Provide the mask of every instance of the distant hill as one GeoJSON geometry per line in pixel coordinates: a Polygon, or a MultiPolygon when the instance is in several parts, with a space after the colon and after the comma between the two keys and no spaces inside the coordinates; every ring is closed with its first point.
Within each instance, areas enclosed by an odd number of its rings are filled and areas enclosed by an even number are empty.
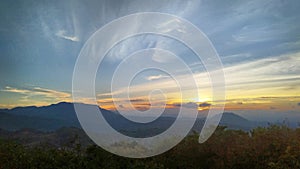
{"type": "MultiPolygon", "coordinates": [[[[7,110],[7,109],[0,110],[4,120],[1,123],[0,127],[7,130],[18,130],[24,128],[31,128],[44,131],[52,131],[58,129],[62,127],[80,127],[74,107],[73,103],[60,102],[61,103],[40,107],[31,106],[27,107],[19,107],[7,110]]],[[[141,137],[148,137],[162,132],[172,125],[176,118],[170,117],[161,117],[150,123],[138,123],[132,122],[122,116],[118,113],[109,111],[101,108],[101,112],[105,118],[110,124],[113,128],[120,132],[130,136],[141,137]]],[[[81,104],[81,106],[85,106],[87,110],[92,107],[98,107],[95,105],[81,104]]]]}
{"type": "Polygon", "coordinates": [[[54,119],[68,121],[77,121],[77,118],[74,110],[73,103],[61,102],[61,103],[49,105],[49,106],[36,107],[36,106],[21,107],[17,107],[9,110],[6,110],[6,112],[11,114],[18,115],[33,117],[38,117],[50,119],[54,119]]]}
{"type": "Polygon", "coordinates": [[[56,130],[62,127],[80,127],[74,108],[72,103],[61,102],[61,103],[49,105],[49,106],[36,107],[36,106],[21,107],[17,107],[12,109],[4,109],[0,110],[0,127],[7,130],[19,130],[25,128],[30,128],[39,130],[44,131],[51,131],[56,130]]]}
{"type": "Polygon", "coordinates": [[[219,124],[219,125],[223,126],[227,126],[230,129],[238,129],[248,131],[259,126],[265,126],[269,125],[265,122],[257,122],[248,120],[245,118],[233,113],[229,112],[224,112],[222,116],[222,118],[219,124]]]}
{"type": "MultiPolygon", "coordinates": [[[[73,103],[61,102],[61,103],[40,107],[31,106],[27,107],[19,107],[11,109],[4,109],[0,110],[0,128],[7,130],[19,130],[25,128],[29,128],[44,131],[53,131],[58,129],[62,127],[74,127],[81,128],[75,112],[73,103]]],[[[112,112],[104,109],[100,109],[103,115],[113,128],[120,132],[129,136],[142,137],[147,137],[156,135],[164,131],[170,127],[176,119],[175,117],[164,116],[160,117],[152,122],[148,123],[138,123],[132,122],[122,116],[117,112],[112,112]]],[[[233,113],[224,112],[222,118],[219,125],[226,126],[231,129],[239,129],[248,131],[258,126],[265,126],[267,123],[261,123],[250,121],[244,118],[233,113]]],[[[205,120],[204,118],[198,118],[192,130],[201,131],[205,120]]],[[[89,108],[96,105],[81,104],[89,108]]]]}

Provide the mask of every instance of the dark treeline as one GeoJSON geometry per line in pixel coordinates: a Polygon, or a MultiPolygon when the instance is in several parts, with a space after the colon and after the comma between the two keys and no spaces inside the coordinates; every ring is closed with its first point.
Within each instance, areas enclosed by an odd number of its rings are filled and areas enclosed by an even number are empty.
{"type": "Polygon", "coordinates": [[[228,130],[224,127],[219,127],[211,138],[202,145],[197,142],[198,138],[197,134],[191,135],[186,138],[178,145],[166,153],[154,157],[143,159],[131,159],[117,156],[107,152],[96,146],[92,145],[86,148],[81,147],[79,143],[75,140],[71,142],[69,146],[64,148],[55,148],[43,145],[32,147],[26,147],[13,141],[5,140],[0,140],[0,169],[37,169],[41,168],[46,169],[99,169],[124,169],[128,168],[133,169],[139,169],[143,168],[154,169],[164,168],[175,169],[188,169],[190,168],[205,169],[293,169],[300,168],[300,129],[291,129],[287,127],[274,125],[266,128],[257,128],[251,131],[250,133],[238,130],[228,130]]]}

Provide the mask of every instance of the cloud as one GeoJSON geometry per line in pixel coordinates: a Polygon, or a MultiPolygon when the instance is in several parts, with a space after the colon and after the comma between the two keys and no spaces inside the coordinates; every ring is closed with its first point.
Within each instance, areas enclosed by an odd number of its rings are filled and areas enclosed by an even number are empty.
{"type": "Polygon", "coordinates": [[[9,92],[22,94],[26,94],[31,92],[30,91],[25,89],[21,89],[13,88],[9,86],[6,86],[5,89],[3,89],[0,91],[9,92]]]}
{"type": "Polygon", "coordinates": [[[197,103],[191,102],[187,102],[189,103],[175,103],[171,104],[171,106],[176,107],[192,108],[197,108],[198,107],[197,103]]]}
{"type": "Polygon", "coordinates": [[[16,102],[23,102],[19,104],[27,103],[36,105],[40,105],[41,103],[46,104],[44,103],[59,102],[65,101],[69,102],[72,101],[71,98],[71,94],[69,93],[55,90],[37,87],[29,88],[24,89],[26,88],[21,89],[8,86],[7,85],[4,89],[0,90],[1,92],[5,92],[14,93],[22,95],[16,102]]]}
{"type": "Polygon", "coordinates": [[[71,94],[70,96],[70,93],[63,92],[49,89],[42,88],[38,87],[34,87],[31,91],[36,93],[39,94],[43,95],[47,97],[51,97],[64,98],[70,98],[71,94]]]}
{"type": "Polygon", "coordinates": [[[157,80],[165,78],[169,78],[169,76],[163,75],[152,75],[154,76],[150,76],[146,78],[146,79],[150,81],[155,80],[157,80]]]}
{"type": "Polygon", "coordinates": [[[130,99],[130,102],[135,102],[133,103],[138,102],[146,102],[148,100],[144,99],[140,99],[139,98],[135,99],[130,99]]]}
{"type": "MultiPolygon", "coordinates": [[[[119,11],[115,12],[121,16],[115,16],[116,18],[137,12],[161,12],[165,13],[174,14],[180,17],[188,17],[192,14],[196,12],[197,8],[199,8],[201,1],[179,1],[170,0],[166,1],[157,1],[157,3],[150,2],[132,1],[124,6],[120,6],[119,11]],[[130,11],[129,13],[124,11],[130,11]]],[[[119,44],[114,47],[107,55],[111,62],[118,61],[124,58],[134,52],[138,50],[152,48],[158,48],[162,49],[171,48],[180,52],[182,52],[182,48],[174,48],[174,40],[172,39],[160,36],[147,34],[149,35],[136,36],[123,41],[119,44]]],[[[173,19],[160,25],[156,28],[161,32],[164,33],[172,32],[185,33],[185,26],[181,25],[181,20],[177,19],[173,19]]],[[[154,25],[147,25],[148,23],[141,20],[133,20],[130,28],[125,29],[128,31],[139,30],[142,26],[149,27],[154,25]]],[[[173,58],[163,58],[154,54],[153,59],[159,62],[165,62],[173,58]]],[[[109,40],[114,41],[114,39],[112,38],[109,40]]]]}
{"type": "Polygon", "coordinates": [[[145,111],[149,110],[149,107],[141,106],[134,106],[134,108],[140,111],[145,111]]]}
{"type": "MultiPolygon", "coordinates": [[[[226,80],[226,87],[227,99],[236,99],[248,97],[248,98],[269,97],[269,96],[276,97],[285,96],[290,97],[295,95],[300,89],[298,84],[300,83],[300,58],[299,60],[300,53],[293,53],[295,54],[284,55],[256,60],[251,62],[246,62],[231,66],[224,67],[224,71],[226,80]],[[241,90],[243,93],[241,96],[241,90]]],[[[150,82],[130,86],[130,91],[131,93],[141,97],[147,97],[147,95],[143,96],[143,93],[156,89],[164,90],[166,95],[176,99],[178,92],[177,83],[174,83],[173,79],[165,78],[159,78],[160,76],[149,78],[158,80],[148,81],[150,82]]],[[[207,72],[194,73],[194,78],[197,84],[202,97],[203,98],[207,98],[210,102],[211,94],[209,91],[211,90],[211,84],[207,72]]],[[[176,80],[180,80],[186,82],[181,87],[183,92],[194,92],[190,74],[183,74],[176,77],[176,80]]],[[[128,89],[126,86],[115,91],[114,94],[126,93],[128,89]]],[[[235,102],[241,102],[239,99],[235,102]]]]}
{"type": "Polygon", "coordinates": [[[16,106],[9,104],[0,104],[0,108],[3,109],[11,108],[16,107],[16,106]]]}
{"type": "Polygon", "coordinates": [[[275,28],[270,27],[270,25],[266,24],[257,25],[257,24],[255,25],[247,25],[243,27],[242,28],[242,29],[235,34],[233,36],[234,40],[238,42],[251,42],[255,43],[260,42],[272,40],[274,40],[278,37],[274,36],[276,34],[278,35],[286,31],[278,29],[276,31],[275,28]]]}
{"type": "Polygon", "coordinates": [[[75,42],[78,42],[79,40],[79,38],[75,36],[70,36],[66,35],[66,31],[62,30],[59,30],[55,35],[61,38],[75,42]]]}
{"type": "Polygon", "coordinates": [[[279,96],[273,97],[275,96],[269,97],[262,96],[264,97],[259,97],[245,98],[229,99],[227,99],[227,103],[228,102],[240,104],[245,104],[251,102],[260,101],[258,102],[271,101],[280,101],[278,100],[290,102],[294,100],[299,100],[300,98],[300,96],[279,96]]]}
{"type": "Polygon", "coordinates": [[[211,104],[206,102],[202,102],[204,103],[200,103],[199,106],[200,107],[207,107],[211,106],[211,104]]]}
{"type": "Polygon", "coordinates": [[[162,33],[166,33],[170,32],[175,31],[182,33],[186,33],[185,28],[182,24],[181,21],[182,20],[180,20],[176,18],[176,19],[171,20],[160,25],[159,25],[158,29],[163,31],[162,32],[162,33]]]}
{"type": "Polygon", "coordinates": [[[300,58],[299,60],[300,53],[296,53],[294,54],[284,55],[262,59],[250,62],[243,63],[225,68],[224,70],[226,77],[227,84],[233,88],[240,88],[244,86],[249,86],[257,88],[257,89],[262,88],[267,88],[274,87],[272,88],[281,87],[293,87],[293,83],[299,83],[300,77],[300,58]]]}
{"type": "MultiPolygon", "coordinates": [[[[181,44],[175,40],[167,37],[150,34],[144,34],[142,35],[134,36],[126,39],[115,45],[107,54],[108,60],[112,62],[120,61],[123,59],[140,50],[154,48],[158,50],[159,49],[163,49],[168,51],[172,51],[175,54],[181,53],[187,49],[181,44]]],[[[159,63],[164,63],[176,60],[177,59],[170,55],[159,55],[157,54],[161,52],[152,52],[152,53],[148,55],[155,61],[159,63]]],[[[112,41],[113,39],[109,40],[112,41]]]]}

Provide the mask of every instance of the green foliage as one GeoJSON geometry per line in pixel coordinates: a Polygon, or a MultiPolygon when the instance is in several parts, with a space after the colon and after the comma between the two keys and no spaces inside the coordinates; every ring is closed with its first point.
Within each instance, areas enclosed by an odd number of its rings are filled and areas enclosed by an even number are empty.
{"type": "Polygon", "coordinates": [[[94,145],[83,149],[77,141],[71,141],[69,146],[57,149],[52,147],[43,146],[33,147],[25,147],[12,141],[0,140],[0,169],[37,169],[41,168],[48,169],[71,169],[75,168],[88,169],[127,169],[125,168],[136,169],[144,168],[149,169],[161,169],[165,168],[174,169],[178,168],[191,169],[195,168],[216,169],[241,169],[239,168],[248,169],[289,169],[300,168],[300,129],[293,129],[283,126],[270,126],[267,128],[257,128],[251,131],[250,133],[238,130],[227,130],[226,127],[219,127],[210,139],[203,144],[198,144],[198,134],[191,135],[186,138],[178,145],[166,153],[154,157],[143,159],[132,159],[116,156],[94,145]]]}

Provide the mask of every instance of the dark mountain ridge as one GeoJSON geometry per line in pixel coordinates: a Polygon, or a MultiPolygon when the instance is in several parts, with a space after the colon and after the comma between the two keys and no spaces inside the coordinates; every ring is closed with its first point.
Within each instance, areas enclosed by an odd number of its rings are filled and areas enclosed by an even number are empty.
{"type": "MultiPolygon", "coordinates": [[[[53,131],[58,129],[62,127],[74,127],[81,128],[76,114],[73,103],[61,102],[61,103],[54,104],[46,106],[38,107],[34,106],[22,107],[18,107],[11,109],[0,109],[0,128],[8,130],[19,130],[25,128],[30,128],[43,131],[53,131]]],[[[175,117],[169,117],[164,116],[160,117],[152,122],[148,123],[138,123],[132,122],[128,120],[122,116],[117,112],[113,112],[100,108],[103,115],[113,128],[120,132],[130,136],[147,137],[158,134],[164,131],[171,126],[176,119],[175,117]]],[[[266,123],[262,123],[250,121],[244,118],[233,113],[224,112],[221,120],[219,125],[226,126],[230,129],[239,129],[243,130],[248,131],[258,126],[266,126],[266,123]]],[[[205,121],[205,118],[198,118],[192,130],[200,132],[205,121]]],[[[91,105],[78,103],[74,103],[75,104],[80,104],[89,108],[97,105],[91,105]]]]}

